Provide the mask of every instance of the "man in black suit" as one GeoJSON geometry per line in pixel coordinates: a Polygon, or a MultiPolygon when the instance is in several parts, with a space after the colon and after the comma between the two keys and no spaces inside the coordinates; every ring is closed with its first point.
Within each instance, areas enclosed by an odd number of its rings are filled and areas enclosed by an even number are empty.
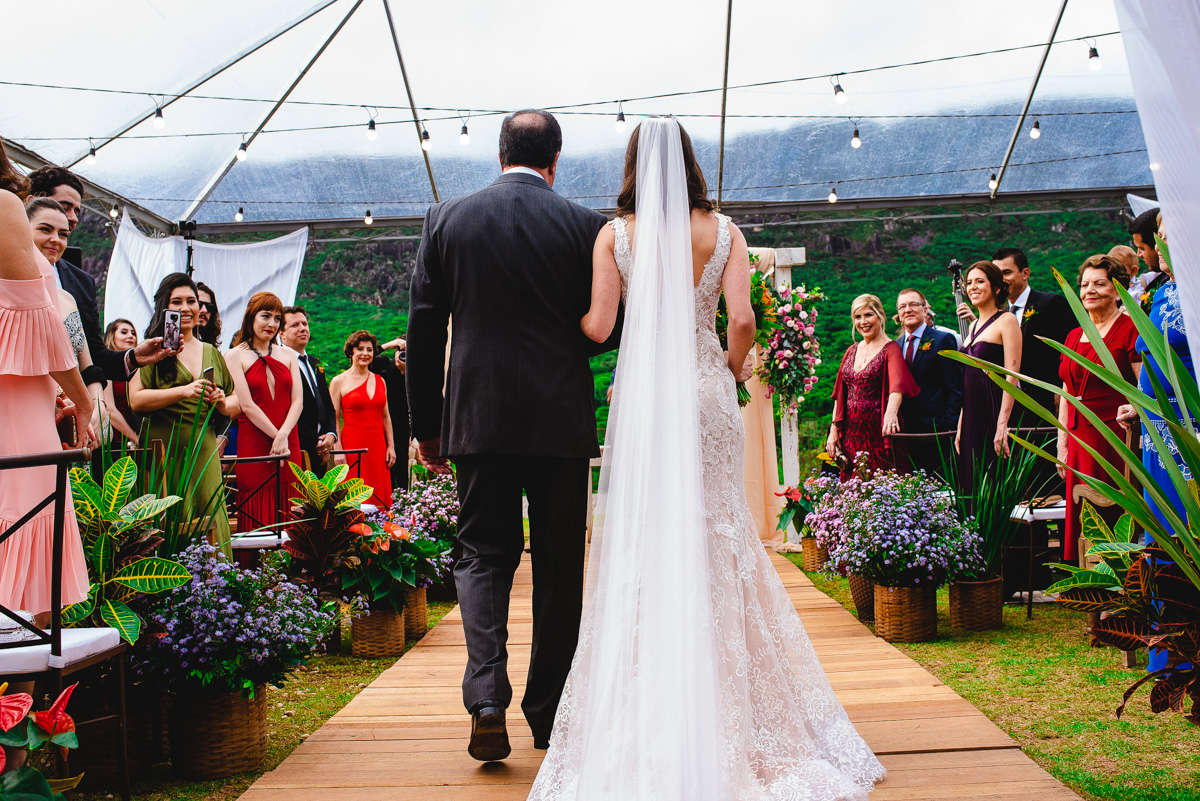
{"type": "Polygon", "coordinates": [[[463,703],[473,715],[469,754],[483,761],[502,759],[510,752],[504,717],[513,693],[507,674],[507,618],[513,576],[523,553],[522,491],[528,499],[534,584],[534,623],[531,662],[522,707],[538,748],[547,748],[556,710],[576,646],[581,613],[588,463],[598,452],[588,355],[614,346],[593,346],[580,331],[580,320],[589,308],[593,244],[605,221],[601,215],[563,199],[552,190],[562,139],[557,120],[544,111],[519,111],[503,120],[498,151],[503,174],[488,188],[429,208],[412,281],[407,342],[407,377],[412,426],[422,463],[444,471],[449,457],[458,467],[460,561],[454,570],[469,655],[463,683],[463,703]],[[453,325],[448,378],[443,375],[448,322],[453,325]]]}
{"type": "MultiPolygon", "coordinates": [[[[900,412],[903,433],[955,432],[962,403],[962,369],[958,362],[939,356],[941,352],[958,350],[954,334],[928,324],[928,301],[919,290],[908,288],[901,291],[897,298],[897,316],[903,329],[896,341],[920,390],[918,395],[904,399],[900,412]]],[[[948,463],[953,445],[952,439],[941,440],[943,452],[939,455],[938,444],[931,440],[912,440],[905,443],[914,466],[939,472],[944,458],[948,463]]]]}
{"type": "Polygon", "coordinates": [[[297,352],[304,392],[302,413],[297,425],[301,448],[308,454],[310,469],[319,476],[324,474],[329,454],[336,442],[336,422],[324,370],[306,351],[311,337],[306,310],[300,306],[288,306],[283,311],[283,327],[280,334],[283,344],[297,352]]]}
{"type": "MultiPolygon", "coordinates": [[[[55,264],[60,284],[75,300],[93,364],[83,376],[86,383],[101,383],[105,380],[125,381],[139,367],[159,361],[172,353],[161,349],[161,336],[145,340],[135,347],[124,351],[111,351],[106,348],[101,333],[95,283],[89,274],[64,258],[55,264]]],[[[76,229],[82,209],[83,183],[65,168],[49,166],[34,171],[28,176],[30,183],[30,195],[48,197],[58,202],[66,214],[70,233],[76,229]]]]}

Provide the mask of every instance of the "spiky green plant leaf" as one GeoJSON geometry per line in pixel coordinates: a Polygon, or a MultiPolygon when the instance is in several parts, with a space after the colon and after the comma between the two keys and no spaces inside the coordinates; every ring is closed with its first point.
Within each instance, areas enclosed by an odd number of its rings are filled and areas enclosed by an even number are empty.
{"type": "Polygon", "coordinates": [[[131,645],[135,643],[140,635],[142,622],[139,616],[123,602],[106,599],[101,602],[99,612],[101,620],[107,625],[117,630],[123,640],[131,645]]]}
{"type": "Polygon", "coordinates": [[[187,568],[177,562],[160,557],[143,557],[119,569],[112,578],[112,582],[144,594],[157,594],[183,585],[191,579],[191,575],[187,568]]]}

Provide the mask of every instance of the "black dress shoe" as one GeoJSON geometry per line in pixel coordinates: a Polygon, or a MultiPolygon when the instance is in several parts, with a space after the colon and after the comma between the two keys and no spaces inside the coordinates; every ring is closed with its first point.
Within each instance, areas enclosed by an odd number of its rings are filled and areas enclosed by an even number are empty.
{"type": "Polygon", "coordinates": [[[548,750],[550,743],[549,738],[540,738],[535,736],[534,741],[534,748],[538,750],[548,750]]]}
{"type": "Polygon", "coordinates": [[[468,754],[479,761],[490,762],[502,760],[509,756],[511,749],[506,728],[505,708],[497,706],[480,706],[473,711],[471,736],[468,748],[468,754]]]}

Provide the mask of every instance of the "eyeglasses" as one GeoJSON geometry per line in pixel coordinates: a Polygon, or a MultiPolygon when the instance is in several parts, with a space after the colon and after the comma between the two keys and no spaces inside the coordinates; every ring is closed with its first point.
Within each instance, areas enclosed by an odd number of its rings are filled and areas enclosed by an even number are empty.
{"type": "Polygon", "coordinates": [[[920,303],[906,303],[902,304],[898,304],[897,309],[898,311],[902,311],[910,309],[922,310],[924,308],[924,304],[920,303]]]}
{"type": "Polygon", "coordinates": [[[216,306],[215,302],[205,301],[198,301],[198,305],[211,312],[211,311],[215,310],[216,306]]]}

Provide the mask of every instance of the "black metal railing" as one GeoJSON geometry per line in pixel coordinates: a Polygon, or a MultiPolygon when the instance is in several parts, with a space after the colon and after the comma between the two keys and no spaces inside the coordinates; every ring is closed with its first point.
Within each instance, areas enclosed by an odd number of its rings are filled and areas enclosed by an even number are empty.
{"type": "Polygon", "coordinates": [[[290,457],[286,454],[279,454],[249,457],[222,456],[220,460],[223,475],[227,477],[231,467],[237,475],[236,467],[243,465],[274,462],[274,469],[255,487],[243,487],[239,475],[236,493],[230,493],[227,480],[226,485],[227,513],[231,518],[236,515],[240,532],[281,525],[288,518],[284,508],[284,493],[283,470],[284,464],[290,457]],[[276,518],[273,522],[261,520],[246,511],[250,501],[269,489],[271,482],[275,483],[274,493],[275,497],[274,509],[276,518]]]}

